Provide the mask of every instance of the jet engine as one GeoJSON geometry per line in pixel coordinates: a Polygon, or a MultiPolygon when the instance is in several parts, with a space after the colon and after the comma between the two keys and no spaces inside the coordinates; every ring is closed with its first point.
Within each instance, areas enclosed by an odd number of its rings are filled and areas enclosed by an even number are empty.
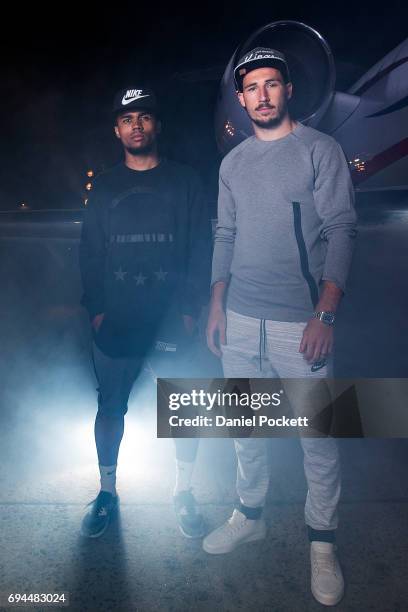
{"type": "Polygon", "coordinates": [[[327,109],[333,97],[335,82],[335,70],[333,58],[329,45],[319,33],[308,25],[294,21],[278,21],[262,27],[251,35],[245,42],[236,49],[226,69],[221,82],[215,120],[217,144],[221,152],[225,154],[240,142],[253,133],[251,123],[245,111],[240,105],[236,95],[233,74],[233,69],[240,57],[253,48],[260,46],[271,47],[284,53],[287,59],[294,88],[293,96],[289,103],[291,116],[311,126],[316,126],[327,109]]]}

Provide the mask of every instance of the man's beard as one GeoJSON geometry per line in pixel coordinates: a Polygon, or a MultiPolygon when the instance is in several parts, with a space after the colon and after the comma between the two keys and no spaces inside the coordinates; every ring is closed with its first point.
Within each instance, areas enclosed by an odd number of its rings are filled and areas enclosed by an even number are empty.
{"type": "MultiPolygon", "coordinates": [[[[288,106],[286,98],[282,104],[281,108],[275,117],[263,120],[258,118],[250,117],[253,123],[259,127],[265,129],[273,129],[279,127],[287,115],[288,113],[288,106]]],[[[269,106],[269,104],[268,107],[273,108],[269,106]]]]}
{"type": "Polygon", "coordinates": [[[127,152],[134,156],[146,155],[152,153],[154,148],[154,144],[152,143],[148,143],[141,147],[136,147],[126,146],[125,148],[127,152]]]}

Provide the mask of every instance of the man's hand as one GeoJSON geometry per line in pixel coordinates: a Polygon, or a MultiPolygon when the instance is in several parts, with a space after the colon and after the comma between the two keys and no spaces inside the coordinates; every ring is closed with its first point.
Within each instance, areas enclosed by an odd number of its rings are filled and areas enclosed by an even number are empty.
{"type": "Polygon", "coordinates": [[[314,318],[308,322],[304,330],[302,339],[299,350],[300,353],[304,353],[304,357],[310,364],[328,356],[332,351],[334,338],[333,331],[333,327],[327,325],[318,319],[314,318]]]}
{"type": "MultiPolygon", "coordinates": [[[[304,330],[299,352],[304,354],[304,358],[310,363],[313,363],[328,356],[332,352],[334,339],[333,327],[329,326],[316,318],[312,318],[307,324],[304,330]]],[[[343,294],[342,290],[332,281],[325,280],[323,286],[319,301],[315,308],[316,312],[330,312],[335,313],[339,303],[343,294]]]]}
{"type": "Polygon", "coordinates": [[[219,346],[226,344],[226,314],[221,306],[217,307],[213,306],[210,310],[207,326],[207,341],[208,347],[212,353],[214,353],[217,357],[221,357],[222,353],[219,346]],[[218,345],[216,342],[216,336],[218,336],[218,345]]]}
{"type": "Polygon", "coordinates": [[[187,315],[183,314],[183,322],[184,328],[188,336],[193,336],[196,326],[196,322],[194,318],[190,315],[187,315]]]}
{"type": "Polygon", "coordinates": [[[105,314],[106,313],[100,313],[95,316],[91,324],[96,333],[97,332],[98,332],[101,325],[103,321],[105,314]]]}

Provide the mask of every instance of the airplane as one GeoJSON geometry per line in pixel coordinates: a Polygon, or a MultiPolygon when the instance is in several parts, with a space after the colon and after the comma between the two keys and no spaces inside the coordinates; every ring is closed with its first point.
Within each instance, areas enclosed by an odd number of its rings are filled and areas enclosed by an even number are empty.
{"type": "Polygon", "coordinates": [[[341,145],[347,157],[356,191],[408,190],[408,38],[378,62],[346,92],[335,91],[335,69],[333,55],[325,38],[313,28],[301,22],[288,20],[269,23],[256,31],[236,49],[225,70],[220,86],[215,117],[215,129],[218,148],[224,154],[253,133],[249,118],[237,99],[233,77],[233,69],[239,58],[252,48],[260,46],[275,48],[283,52],[287,58],[294,87],[293,97],[289,104],[292,116],[303,123],[332,135],[341,145]]]}

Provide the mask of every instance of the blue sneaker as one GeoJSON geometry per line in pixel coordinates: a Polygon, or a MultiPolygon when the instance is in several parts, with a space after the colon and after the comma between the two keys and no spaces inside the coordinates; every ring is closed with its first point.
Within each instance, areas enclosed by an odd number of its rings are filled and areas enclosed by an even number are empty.
{"type": "Polygon", "coordinates": [[[206,532],[206,526],[202,515],[196,512],[196,501],[190,489],[185,491],[182,491],[174,496],[174,504],[175,512],[180,531],[186,538],[200,538],[205,536],[206,532]]]}
{"type": "Polygon", "coordinates": [[[91,510],[87,513],[82,522],[81,529],[81,535],[85,537],[94,538],[100,537],[106,530],[108,526],[113,513],[116,510],[118,502],[118,496],[114,496],[110,493],[105,491],[100,491],[96,499],[91,502],[92,506],[91,510]]]}

